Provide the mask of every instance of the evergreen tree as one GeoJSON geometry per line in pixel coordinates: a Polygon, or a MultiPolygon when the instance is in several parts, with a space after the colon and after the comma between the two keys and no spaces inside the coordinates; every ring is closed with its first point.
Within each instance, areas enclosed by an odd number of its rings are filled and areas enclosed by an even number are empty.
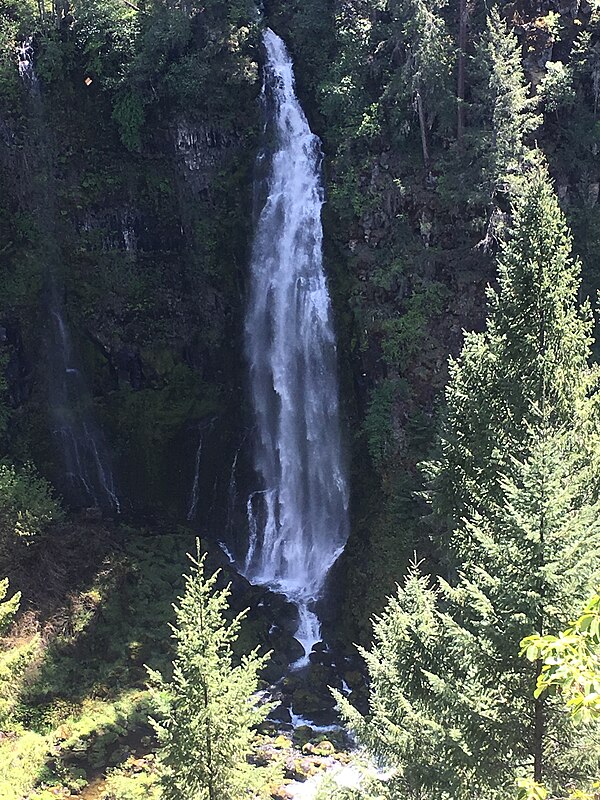
{"type": "Polygon", "coordinates": [[[20,592],[15,593],[9,600],[5,599],[8,592],[9,583],[8,579],[0,580],[0,636],[4,635],[13,621],[16,614],[19,608],[21,596],[20,592]]]}
{"type": "Polygon", "coordinates": [[[484,31],[476,45],[473,68],[473,101],[469,117],[475,154],[481,166],[483,200],[488,203],[492,202],[496,192],[514,189],[528,156],[525,142],[527,135],[539,125],[540,119],[535,113],[521,62],[521,48],[514,33],[508,30],[505,21],[501,19],[496,8],[491,8],[484,31]]]}
{"type": "Polygon", "coordinates": [[[388,95],[399,92],[409,97],[417,112],[425,170],[430,168],[429,130],[446,109],[450,118],[452,104],[449,80],[451,74],[454,49],[442,12],[447,0],[394,0],[389,4],[392,20],[394,59],[402,53],[403,62],[396,79],[392,81],[387,90],[388,95]]]}
{"type": "Polygon", "coordinates": [[[488,289],[488,319],[483,333],[467,333],[459,360],[450,360],[450,378],[446,393],[446,413],[442,422],[438,460],[423,466],[430,476],[431,498],[441,526],[451,531],[469,509],[479,510],[491,497],[497,497],[500,490],[499,475],[510,474],[513,462],[528,452],[528,427],[537,424],[542,409],[553,426],[594,424],[596,401],[590,398],[597,381],[597,369],[590,366],[593,321],[589,305],[577,306],[581,264],[571,256],[572,240],[548,178],[541,169],[531,177],[522,197],[516,201],[512,231],[498,259],[498,289],[488,289]]]}
{"type": "Polygon", "coordinates": [[[554,698],[533,698],[537,669],[518,656],[520,640],[534,629],[539,635],[566,624],[574,599],[585,598],[600,575],[600,506],[598,500],[598,457],[600,446],[594,393],[596,374],[587,364],[591,343],[589,311],[577,309],[578,264],[570,258],[570,238],[547,179],[539,173],[517,207],[512,235],[500,258],[499,292],[490,291],[489,319],[484,333],[468,336],[461,357],[453,364],[440,460],[433,466],[433,497],[449,528],[439,546],[443,560],[452,565],[450,582],[439,579],[436,586],[413,570],[376,625],[374,649],[365,655],[372,681],[370,712],[364,719],[340,697],[342,713],[370,749],[398,768],[394,783],[400,795],[423,798],[511,797],[519,774],[560,787],[568,777],[583,778],[592,771],[598,754],[557,708],[554,698]]]}
{"type": "Polygon", "coordinates": [[[161,718],[155,725],[161,746],[161,760],[164,770],[162,781],[164,800],[235,800],[245,795],[245,791],[252,782],[251,769],[246,760],[253,734],[253,726],[263,720],[269,709],[268,705],[257,708],[252,698],[258,687],[258,673],[265,663],[268,656],[259,656],[256,649],[235,665],[232,648],[238,637],[243,613],[227,622],[229,588],[217,589],[218,571],[208,578],[204,576],[205,556],[199,556],[186,580],[185,592],[176,608],[176,623],[173,627],[173,635],[176,641],[176,653],[171,681],[165,681],[159,673],[150,670],[150,677],[161,718]]]}
{"type": "Polygon", "coordinates": [[[512,797],[517,776],[529,774],[554,786],[576,777],[582,779],[598,765],[590,740],[572,726],[553,697],[533,698],[537,669],[519,657],[519,643],[530,630],[547,631],[565,623],[573,597],[582,597],[600,574],[600,511],[588,465],[581,462],[577,451],[580,441],[565,434],[546,435],[542,430],[531,444],[531,456],[513,465],[514,478],[502,480],[503,499],[464,523],[457,535],[470,544],[470,555],[453,586],[439,579],[436,586],[413,567],[405,583],[376,622],[373,651],[364,653],[372,685],[369,715],[364,718],[339,696],[342,713],[367,748],[399,771],[392,784],[400,797],[512,797]]]}

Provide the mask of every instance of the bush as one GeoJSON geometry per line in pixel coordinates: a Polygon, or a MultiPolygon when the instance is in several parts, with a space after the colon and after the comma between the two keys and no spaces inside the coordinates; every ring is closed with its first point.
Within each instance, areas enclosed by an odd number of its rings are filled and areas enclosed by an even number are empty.
{"type": "Polygon", "coordinates": [[[36,472],[32,465],[28,464],[19,469],[10,464],[0,462],[0,539],[6,540],[13,536],[30,539],[39,534],[51,522],[63,519],[63,513],[48,482],[36,472]]]}

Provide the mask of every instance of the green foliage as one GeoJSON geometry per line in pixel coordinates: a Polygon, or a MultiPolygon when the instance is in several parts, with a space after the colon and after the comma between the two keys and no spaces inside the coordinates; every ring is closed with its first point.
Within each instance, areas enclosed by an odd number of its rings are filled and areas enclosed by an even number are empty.
{"type": "Polygon", "coordinates": [[[206,579],[204,575],[205,556],[198,555],[198,560],[192,559],[192,572],[186,579],[186,591],[175,609],[176,623],[173,627],[176,649],[172,680],[168,682],[156,671],[148,671],[160,719],[155,725],[161,746],[160,756],[164,771],[162,782],[164,800],[237,800],[245,795],[253,771],[245,761],[250,748],[253,726],[265,718],[269,706],[257,708],[252,696],[258,688],[258,672],[266,664],[267,656],[258,656],[258,648],[242,658],[239,664],[233,664],[233,647],[238,637],[243,614],[228,622],[225,615],[228,605],[229,587],[217,590],[218,572],[206,579]]]}
{"type": "Polygon", "coordinates": [[[139,14],[129,5],[119,0],[75,0],[73,7],[74,22],[72,28],[80,67],[85,75],[99,81],[107,88],[113,88],[123,75],[134,50],[139,28],[139,14]]]}
{"type": "Polygon", "coordinates": [[[142,535],[130,527],[123,530],[123,550],[106,561],[98,576],[80,592],[70,597],[67,621],[47,645],[35,675],[30,681],[20,713],[23,723],[45,733],[60,725],[67,717],[73,717],[73,710],[64,706],[68,697],[77,706],[86,696],[102,698],[120,696],[130,687],[142,688],[146,675],[144,663],[163,670],[169,664],[172,654],[163,630],[173,619],[172,603],[181,585],[181,573],[190,537],[173,535],[142,535]]]}
{"type": "Polygon", "coordinates": [[[48,524],[62,519],[63,513],[54,496],[50,484],[36,472],[30,464],[19,469],[9,464],[0,462],[0,535],[5,542],[15,535],[26,539],[30,539],[41,533],[48,524]]]}
{"type": "MultiPolygon", "coordinates": [[[[581,596],[599,573],[600,509],[594,497],[588,468],[577,465],[579,441],[540,437],[528,460],[518,465],[518,478],[503,481],[503,501],[489,505],[485,513],[465,521],[454,535],[463,545],[464,560],[453,586],[439,578],[436,586],[413,567],[402,587],[374,623],[374,645],[370,651],[361,650],[367,664],[371,686],[368,715],[364,718],[342,696],[336,696],[344,717],[366,749],[395,771],[390,785],[399,796],[439,797],[470,798],[475,787],[479,797],[511,797],[518,765],[529,765],[533,759],[536,707],[532,698],[535,670],[515,657],[519,643],[529,628],[560,621],[574,596],[581,596]]],[[[584,736],[565,721],[556,703],[545,702],[543,731],[544,775],[550,786],[561,785],[568,778],[593,774],[596,764],[593,735],[584,736]],[[559,751],[551,745],[556,739],[562,743],[559,751]]]]}
{"type": "Polygon", "coordinates": [[[548,634],[543,636],[537,635],[526,637],[521,644],[521,655],[525,655],[531,661],[542,660],[542,667],[537,679],[535,696],[539,697],[545,692],[551,689],[558,689],[562,694],[572,717],[576,722],[587,721],[600,717],[600,594],[595,594],[589,601],[580,617],[558,636],[548,634]]]}
{"type": "Polygon", "coordinates": [[[5,600],[8,591],[9,579],[0,580],[0,637],[5,633],[12,623],[19,608],[21,595],[18,591],[9,600],[5,600]]]}
{"type": "Polygon", "coordinates": [[[473,635],[457,626],[449,615],[440,610],[438,599],[440,589],[435,589],[428,578],[420,574],[418,565],[412,565],[404,584],[389,601],[381,616],[374,619],[373,645],[370,650],[360,649],[366,662],[370,681],[369,714],[364,717],[341,695],[335,694],[343,718],[369,752],[393,771],[389,786],[392,796],[451,797],[470,797],[475,789],[481,797],[481,787],[474,774],[474,762],[483,755],[479,747],[486,742],[483,733],[478,736],[476,728],[463,730],[456,723],[460,719],[477,721],[486,717],[490,701],[489,694],[483,694],[477,677],[480,666],[475,658],[465,656],[473,635]]]}
{"type": "MultiPolygon", "coordinates": [[[[39,637],[18,641],[7,640],[3,645],[0,639],[0,731],[8,728],[12,721],[12,717],[20,697],[22,678],[31,662],[37,653],[40,643],[39,637]]],[[[0,636],[6,633],[12,623],[19,608],[21,596],[19,592],[15,593],[9,600],[5,600],[8,589],[8,580],[0,580],[0,636]]]]}
{"type": "Polygon", "coordinates": [[[231,118],[235,117],[240,105],[245,106],[252,96],[258,77],[253,50],[256,34],[254,7],[250,0],[225,3],[205,3],[197,8],[156,3],[142,19],[133,59],[129,58],[129,66],[119,84],[114,115],[121,128],[125,144],[133,150],[139,147],[137,132],[150,106],[158,101],[179,111],[188,112],[192,107],[197,113],[206,112],[231,118]]]}
{"type": "Polygon", "coordinates": [[[117,96],[113,111],[112,116],[119,129],[121,140],[128,150],[135,152],[140,151],[142,141],[141,134],[145,118],[144,104],[140,95],[131,89],[126,89],[117,96]]]}
{"type": "Polygon", "coordinates": [[[547,72],[538,87],[538,93],[541,98],[546,110],[557,113],[571,109],[578,102],[573,82],[572,69],[561,62],[556,62],[546,62],[546,68],[547,72]]]}
{"type": "Polygon", "coordinates": [[[431,283],[421,290],[416,289],[406,302],[404,309],[396,317],[384,319],[381,324],[383,336],[382,343],[382,352],[387,364],[391,366],[399,364],[402,360],[415,355],[422,346],[423,339],[427,332],[427,324],[433,316],[440,313],[446,293],[444,285],[437,283],[431,283]]]}
{"type": "Polygon", "coordinates": [[[160,788],[159,777],[155,759],[150,757],[142,759],[131,757],[120,767],[109,772],[105,787],[101,796],[101,800],[160,800],[160,788]]]}
{"type": "Polygon", "coordinates": [[[597,767],[594,732],[577,730],[550,698],[532,698],[536,675],[531,665],[517,657],[519,643],[530,630],[544,631],[563,622],[574,598],[584,598],[600,573],[600,509],[597,486],[600,446],[595,394],[597,372],[589,367],[591,322],[588,311],[577,306],[579,267],[570,256],[570,237],[547,180],[541,172],[532,181],[515,211],[513,231],[499,258],[499,291],[490,290],[486,331],[467,336],[461,357],[452,364],[439,461],[429,465],[439,524],[435,544],[452,580],[430,581],[414,567],[375,625],[374,648],[363,652],[371,680],[369,714],[364,717],[337,695],[344,716],[368,750],[394,770],[390,785],[399,796],[509,798],[517,777],[530,768],[551,787],[563,785],[566,779],[590,776],[597,767]]]}
{"type": "Polygon", "coordinates": [[[8,108],[18,106],[19,93],[17,63],[17,44],[21,42],[35,30],[37,19],[37,2],[33,0],[0,0],[0,102],[8,108]]]}
{"type": "Polygon", "coordinates": [[[579,84],[583,98],[592,104],[594,117],[596,119],[600,97],[600,11],[596,6],[593,10],[587,29],[582,31],[574,43],[572,58],[574,72],[579,80],[579,84]]]}
{"type": "Polygon", "coordinates": [[[373,390],[363,426],[366,434],[370,456],[376,466],[383,466],[395,449],[390,433],[392,423],[394,403],[397,395],[397,383],[391,379],[379,383],[373,390]]]}
{"type": "MultiPolygon", "coordinates": [[[[454,54],[454,47],[443,16],[443,10],[446,4],[445,0],[393,0],[389,5],[392,21],[392,34],[395,45],[400,48],[404,58],[398,76],[410,103],[416,96],[421,98],[428,112],[430,120],[440,116],[440,112],[448,108],[451,96],[449,82],[454,54]]],[[[394,79],[387,94],[400,87],[394,79]]]]}
{"type": "Polygon", "coordinates": [[[16,738],[10,737],[0,744],[0,796],[5,800],[21,800],[29,792],[39,776],[43,771],[44,766],[49,757],[50,744],[46,738],[33,732],[28,732],[16,738]]]}
{"type": "MultiPolygon", "coordinates": [[[[359,786],[350,788],[345,786],[340,786],[336,780],[326,775],[323,780],[319,785],[315,800],[391,800],[391,796],[388,792],[388,787],[372,777],[366,769],[361,769],[361,777],[359,786]]],[[[361,768],[353,762],[354,769],[361,768]]]]}
{"type": "Polygon", "coordinates": [[[57,752],[63,760],[71,764],[79,761],[96,769],[102,767],[109,762],[109,758],[118,742],[147,723],[151,709],[150,697],[148,691],[130,690],[125,692],[113,701],[87,700],[69,717],[61,722],[56,743],[57,752]]]}
{"type": "MultiPolygon", "coordinates": [[[[352,136],[367,133],[367,127],[362,127],[369,101],[365,86],[361,76],[372,46],[371,38],[373,27],[368,8],[358,8],[350,12],[346,7],[337,11],[335,27],[339,57],[335,59],[319,87],[320,107],[329,124],[328,135],[341,144],[352,136]]],[[[378,105],[372,105],[369,110],[369,119],[377,119],[378,105]]],[[[368,131],[369,135],[373,135],[378,128],[370,125],[368,131]]]]}

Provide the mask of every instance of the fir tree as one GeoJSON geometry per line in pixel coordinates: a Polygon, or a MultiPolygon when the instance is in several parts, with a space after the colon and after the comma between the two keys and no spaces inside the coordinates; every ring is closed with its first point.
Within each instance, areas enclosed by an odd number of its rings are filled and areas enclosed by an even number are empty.
{"type": "Polygon", "coordinates": [[[528,458],[513,465],[514,478],[502,480],[502,501],[491,503],[485,514],[472,516],[458,532],[470,554],[453,585],[439,579],[436,584],[412,567],[405,584],[376,622],[373,651],[363,652],[371,681],[370,714],[364,718],[339,696],[343,716],[369,750],[399,771],[393,781],[399,797],[513,797],[517,776],[530,773],[538,781],[559,785],[577,776],[580,780],[594,768],[594,748],[568,721],[553,697],[533,698],[537,669],[519,657],[520,641],[531,629],[542,633],[564,624],[574,597],[583,597],[600,573],[600,509],[595,494],[595,477],[578,456],[579,439],[566,434],[550,434],[543,430],[537,433],[528,458]]]}
{"type": "Polygon", "coordinates": [[[515,202],[513,229],[498,259],[498,289],[488,289],[488,319],[483,333],[467,333],[459,360],[450,360],[450,379],[446,392],[446,411],[441,428],[439,459],[423,466],[430,477],[431,499],[443,527],[452,529],[470,508],[477,510],[500,491],[499,476],[509,473],[514,460],[528,453],[527,425],[535,425],[540,409],[548,411],[551,425],[586,425],[594,415],[595,401],[590,399],[597,380],[597,369],[590,367],[593,319],[588,303],[579,308],[577,298],[580,280],[580,263],[571,256],[572,240],[548,178],[541,169],[532,175],[523,196],[515,202]]]}
{"type": "Polygon", "coordinates": [[[161,760],[164,770],[162,781],[164,800],[235,800],[245,795],[245,791],[252,782],[251,768],[246,762],[255,725],[264,719],[269,710],[268,706],[257,707],[252,697],[258,686],[258,673],[268,659],[254,650],[235,665],[232,648],[237,639],[244,613],[227,622],[229,588],[217,589],[218,571],[208,578],[204,576],[205,556],[199,556],[186,580],[185,592],[176,608],[176,623],[173,627],[176,649],[172,679],[168,683],[158,672],[150,671],[150,677],[161,718],[155,725],[161,746],[161,760]]]}
{"type": "Polygon", "coordinates": [[[387,89],[388,96],[395,93],[407,94],[416,109],[419,125],[424,166],[427,171],[430,167],[429,132],[435,119],[443,115],[444,107],[450,108],[452,95],[449,85],[454,48],[442,12],[447,0],[394,0],[390,5],[393,28],[394,54],[402,54],[404,62],[396,78],[387,89]]]}
{"type": "Polygon", "coordinates": [[[528,159],[526,137],[540,124],[540,117],[535,114],[521,62],[521,48],[514,33],[508,30],[505,21],[500,18],[497,9],[493,8],[489,13],[484,32],[476,44],[473,68],[473,101],[469,120],[472,131],[472,147],[481,167],[483,200],[488,203],[493,202],[496,192],[514,189],[523,173],[524,164],[528,159]]]}

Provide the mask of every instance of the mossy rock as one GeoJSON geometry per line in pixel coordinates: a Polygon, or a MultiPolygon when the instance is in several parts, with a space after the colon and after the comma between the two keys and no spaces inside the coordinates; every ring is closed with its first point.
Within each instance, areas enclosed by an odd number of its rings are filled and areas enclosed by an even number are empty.
{"type": "Polygon", "coordinates": [[[275,749],[284,750],[288,750],[292,748],[292,741],[287,736],[283,735],[278,735],[275,739],[272,744],[275,749]]]}

